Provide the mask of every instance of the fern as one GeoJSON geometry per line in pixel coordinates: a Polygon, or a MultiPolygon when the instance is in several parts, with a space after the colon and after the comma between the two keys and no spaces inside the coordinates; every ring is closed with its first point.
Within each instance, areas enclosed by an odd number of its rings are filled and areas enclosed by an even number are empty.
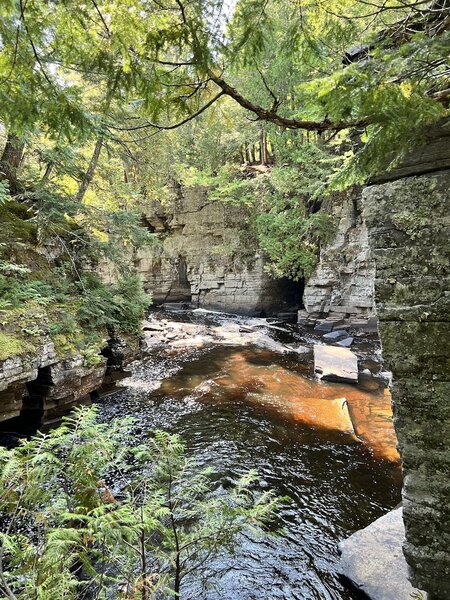
{"type": "Polygon", "coordinates": [[[145,444],[133,447],[132,420],[117,420],[107,424],[98,422],[95,408],[78,408],[63,420],[63,425],[46,434],[40,433],[11,451],[0,448],[0,501],[2,522],[5,526],[0,538],[5,569],[0,580],[0,588],[5,594],[7,587],[19,600],[81,597],[87,589],[97,597],[115,597],[119,586],[129,598],[141,598],[143,586],[149,599],[179,593],[185,571],[200,570],[205,562],[220,551],[231,551],[236,535],[248,528],[261,535],[263,526],[271,521],[280,501],[270,491],[256,497],[251,489],[257,473],[252,472],[243,477],[228,494],[211,494],[211,469],[199,470],[185,455],[180,437],[157,430],[145,444]],[[125,475],[120,486],[117,482],[117,474],[125,475]]]}

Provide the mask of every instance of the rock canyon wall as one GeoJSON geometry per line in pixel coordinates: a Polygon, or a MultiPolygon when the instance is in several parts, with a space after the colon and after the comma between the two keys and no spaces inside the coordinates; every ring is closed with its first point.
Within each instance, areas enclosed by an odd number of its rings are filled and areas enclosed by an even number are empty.
{"type": "Polygon", "coordinates": [[[450,492],[448,479],[450,464],[450,345],[449,341],[450,301],[450,200],[450,130],[448,126],[429,133],[429,142],[404,162],[401,167],[366,187],[363,193],[364,218],[367,224],[372,255],[376,265],[375,295],[384,360],[393,373],[393,403],[395,424],[404,471],[403,512],[406,529],[404,552],[412,574],[412,582],[416,587],[430,592],[430,598],[444,600],[450,597],[450,492]]]}
{"type": "Polygon", "coordinates": [[[137,355],[137,340],[110,339],[101,356],[96,357],[95,364],[90,364],[82,354],[70,353],[63,357],[57,355],[53,341],[48,335],[44,335],[31,351],[0,361],[0,422],[8,422],[3,429],[13,431],[22,430],[26,433],[43,424],[48,425],[58,420],[76,406],[90,401],[92,394],[98,394],[99,389],[107,392],[114,387],[114,383],[125,376],[124,365],[137,355]]]}
{"type": "Polygon", "coordinates": [[[313,275],[308,279],[303,298],[307,315],[360,318],[371,317],[375,314],[374,301],[374,291],[375,265],[370,255],[367,227],[362,215],[361,189],[354,189],[346,193],[332,196],[328,209],[334,220],[336,227],[336,234],[331,242],[321,249],[319,262],[313,275]]]}
{"type": "Polygon", "coordinates": [[[264,258],[251,231],[248,210],[244,207],[209,200],[206,187],[179,188],[176,199],[165,205],[153,202],[145,218],[150,230],[158,235],[159,243],[156,247],[142,250],[138,256],[138,268],[143,278],[146,290],[152,293],[155,304],[166,302],[191,301],[195,306],[244,314],[268,314],[297,307],[301,302],[301,290],[299,285],[285,280],[273,280],[264,271],[264,258]]]}

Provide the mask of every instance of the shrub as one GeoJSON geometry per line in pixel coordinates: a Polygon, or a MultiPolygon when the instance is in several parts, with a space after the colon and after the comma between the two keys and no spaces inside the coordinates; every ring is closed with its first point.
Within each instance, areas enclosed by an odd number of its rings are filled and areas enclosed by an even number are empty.
{"type": "Polygon", "coordinates": [[[92,329],[110,328],[127,333],[135,333],[139,331],[145,308],[151,304],[151,297],[144,292],[140,278],[136,275],[131,275],[121,278],[117,284],[109,286],[104,284],[96,274],[91,273],[84,276],[81,281],[82,291],[80,288],[80,306],[78,310],[78,317],[83,326],[92,329]]]}

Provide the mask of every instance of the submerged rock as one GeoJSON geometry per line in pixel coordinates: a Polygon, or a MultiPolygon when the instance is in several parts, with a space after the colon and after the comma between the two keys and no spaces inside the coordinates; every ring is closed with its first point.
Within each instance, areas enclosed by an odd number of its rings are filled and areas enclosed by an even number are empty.
{"type": "Polygon", "coordinates": [[[357,358],[355,354],[346,348],[340,348],[332,346],[314,345],[314,372],[322,379],[332,381],[358,382],[358,371],[357,358]]]}
{"type": "Polygon", "coordinates": [[[303,398],[296,403],[295,410],[293,417],[295,421],[325,430],[332,430],[339,431],[354,436],[355,433],[346,398],[340,398],[329,399],[317,398],[303,398]]]}
{"type": "Polygon", "coordinates": [[[398,508],[381,517],[364,529],[356,532],[338,545],[342,556],[339,565],[339,571],[354,584],[357,589],[364,592],[371,600],[411,600],[419,590],[414,589],[408,579],[408,571],[406,561],[403,555],[402,548],[405,533],[402,515],[402,508],[398,508]]]}

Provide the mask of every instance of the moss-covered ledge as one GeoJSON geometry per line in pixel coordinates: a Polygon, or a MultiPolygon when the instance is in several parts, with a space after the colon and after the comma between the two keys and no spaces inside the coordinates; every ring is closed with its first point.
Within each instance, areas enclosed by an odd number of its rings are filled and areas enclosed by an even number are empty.
{"type": "Polygon", "coordinates": [[[368,228],[372,255],[376,264],[375,296],[384,358],[394,375],[393,398],[395,425],[403,464],[404,478],[403,496],[406,533],[404,552],[410,568],[413,586],[429,591],[430,598],[442,600],[450,597],[450,403],[450,338],[449,334],[450,306],[450,213],[449,208],[450,170],[444,168],[434,173],[424,173],[366,187],[363,194],[364,215],[368,228]]]}

